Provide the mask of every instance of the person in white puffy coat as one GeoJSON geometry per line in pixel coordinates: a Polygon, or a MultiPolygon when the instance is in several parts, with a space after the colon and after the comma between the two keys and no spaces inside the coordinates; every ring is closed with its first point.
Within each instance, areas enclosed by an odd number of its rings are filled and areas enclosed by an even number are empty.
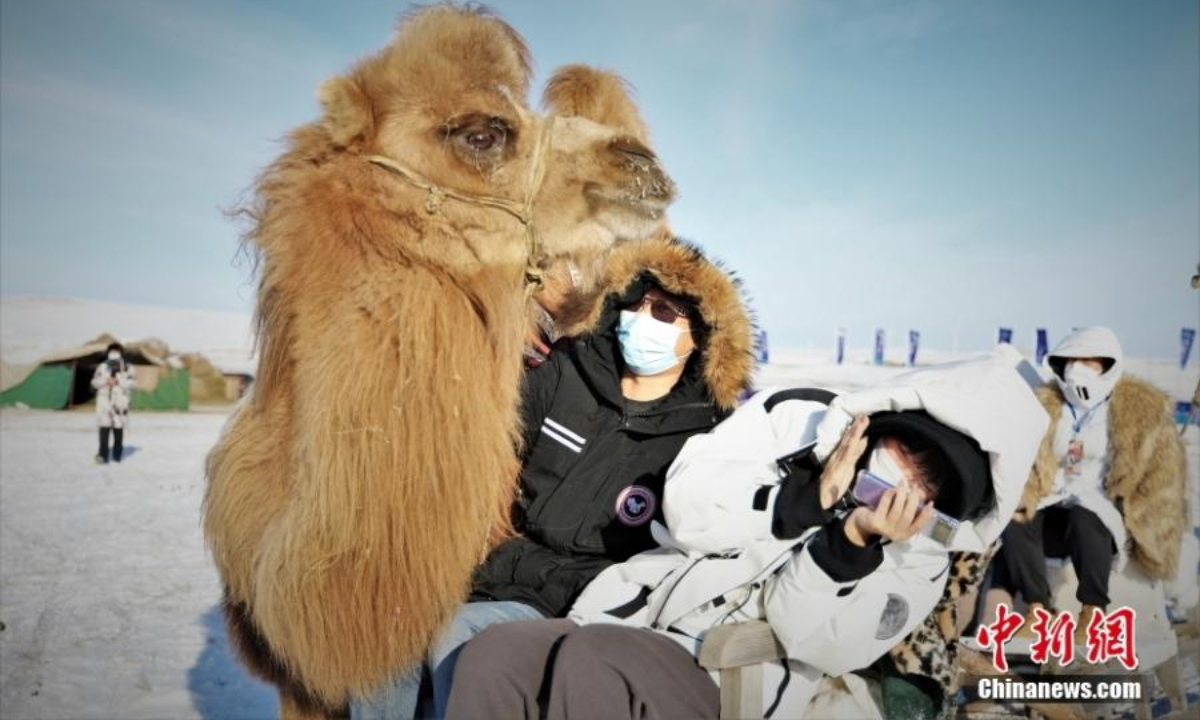
{"type": "Polygon", "coordinates": [[[93,375],[91,384],[96,391],[96,416],[99,429],[99,449],[95,459],[98,464],[108,463],[110,459],[120,463],[123,453],[123,437],[128,418],[129,406],[135,379],[135,370],[124,358],[122,345],[114,342],[107,347],[105,361],[98,365],[93,375]],[[111,456],[109,448],[110,434],[113,440],[111,456]]]}
{"type": "Polygon", "coordinates": [[[864,679],[852,673],[872,664],[924,620],[942,595],[950,550],[980,552],[997,538],[1015,509],[1048,419],[1019,370],[1020,355],[1005,346],[985,358],[913,371],[876,387],[830,399],[812,391],[761,391],[712,432],[689,440],[669,471],[664,496],[665,525],[654,528],[662,546],[606,570],[587,587],[566,620],[511,624],[480,635],[464,649],[448,716],[468,718],[486,709],[504,716],[614,717],[649,709],[659,716],[715,717],[719,709],[718,677],[699,668],[695,660],[707,632],[718,625],[752,619],[767,620],[786,651],[787,662],[764,667],[764,705],[773,717],[806,717],[825,677],[840,677],[842,708],[859,717],[880,714],[864,679]],[[872,471],[905,484],[904,477],[945,478],[931,504],[962,522],[947,545],[914,531],[929,519],[930,509],[918,506],[922,495],[936,489],[918,481],[895,494],[891,513],[860,508],[839,511],[836,503],[846,492],[862,456],[872,471]],[[906,447],[931,446],[941,451],[914,455],[887,450],[897,439],[906,447]]]}
{"type": "Polygon", "coordinates": [[[1173,423],[1171,398],[1147,382],[1126,373],[1122,349],[1116,334],[1104,326],[1073,329],[1046,357],[1054,381],[1038,390],[1038,397],[1052,420],[1027,484],[1015,521],[1004,533],[1004,544],[995,563],[994,584],[1023,597],[1030,610],[1017,636],[1033,637],[1030,621],[1037,609],[1048,608],[1053,600],[1044,558],[1069,558],[1078,580],[1076,598],[1082,606],[1077,631],[1082,638],[1094,613],[1108,607],[1110,577],[1132,561],[1149,580],[1175,581],[1175,595],[1185,608],[1196,601],[1195,561],[1179,563],[1183,546],[1194,552],[1187,496],[1186,451],[1173,423]]]}

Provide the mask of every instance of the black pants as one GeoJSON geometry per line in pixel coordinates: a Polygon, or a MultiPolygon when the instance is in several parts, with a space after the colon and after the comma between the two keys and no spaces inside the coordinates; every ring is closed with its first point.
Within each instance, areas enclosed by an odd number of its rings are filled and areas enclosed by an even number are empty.
{"type": "Polygon", "coordinates": [[[1027,603],[1040,603],[1049,607],[1051,595],[1045,564],[1045,557],[1070,558],[1078,579],[1077,599],[1083,604],[1105,607],[1109,604],[1108,587],[1114,559],[1115,543],[1112,535],[1096,514],[1080,506],[1053,505],[1042,510],[1028,523],[1010,522],[1003,534],[1003,545],[997,556],[993,584],[1015,594],[1020,591],[1027,603]]]}
{"type": "Polygon", "coordinates": [[[719,687],[682,646],[670,639],[648,630],[612,625],[579,626],[569,620],[534,620],[493,625],[465,645],[457,664],[446,718],[474,718],[603,720],[629,718],[656,720],[675,718],[718,718],[720,701],[719,687]]]}
{"type": "Polygon", "coordinates": [[[109,446],[110,430],[113,437],[113,443],[111,459],[117,462],[121,462],[123,450],[123,428],[117,428],[101,427],[99,430],[99,456],[106,461],[110,459],[109,446]]]}

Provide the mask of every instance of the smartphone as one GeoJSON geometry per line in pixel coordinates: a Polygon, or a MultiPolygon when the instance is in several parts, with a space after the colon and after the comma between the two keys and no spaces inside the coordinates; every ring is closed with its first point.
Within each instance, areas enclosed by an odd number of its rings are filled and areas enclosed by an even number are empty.
{"type": "MultiPolygon", "coordinates": [[[[892,483],[866,470],[859,470],[852,491],[852,496],[858,505],[873,509],[877,507],[885,492],[895,487],[892,483]]],[[[922,534],[928,536],[946,546],[950,545],[960,525],[959,521],[935,510],[934,516],[922,530],[922,534]]]]}

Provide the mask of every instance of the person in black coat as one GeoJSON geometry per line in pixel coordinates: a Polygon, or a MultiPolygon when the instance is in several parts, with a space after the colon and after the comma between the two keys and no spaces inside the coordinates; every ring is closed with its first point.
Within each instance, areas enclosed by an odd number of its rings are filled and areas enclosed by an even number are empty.
{"type": "Polygon", "coordinates": [[[589,331],[559,341],[546,361],[526,373],[522,405],[524,436],[519,493],[513,511],[517,535],[498,545],[477,569],[468,601],[430,647],[423,667],[409,669],[374,695],[351,703],[355,719],[415,717],[425,667],[432,682],[434,714],[443,716],[459,649],[473,636],[494,623],[564,615],[587,583],[607,567],[657,545],[650,532],[651,520],[662,518],[661,495],[666,471],[689,436],[708,431],[729,414],[751,382],[754,365],[752,324],[738,283],[694,246],[677,239],[661,238],[625,244],[610,256],[600,298],[583,324],[589,331]]]}

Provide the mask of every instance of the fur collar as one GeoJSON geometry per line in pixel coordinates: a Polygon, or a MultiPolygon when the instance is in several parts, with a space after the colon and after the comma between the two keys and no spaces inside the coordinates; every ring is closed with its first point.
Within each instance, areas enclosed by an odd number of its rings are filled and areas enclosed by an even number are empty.
{"type": "MultiPolygon", "coordinates": [[[[1109,401],[1109,432],[1110,452],[1114,461],[1106,482],[1106,493],[1113,499],[1134,493],[1141,473],[1114,473],[1126,458],[1142,458],[1141,447],[1149,435],[1170,418],[1170,402],[1167,395],[1145,381],[1125,374],[1118,382],[1109,401]]],[[[1051,417],[1051,423],[1039,455],[1037,469],[1043,477],[1026,489],[1026,508],[1029,509],[1049,493],[1057,463],[1052,451],[1052,440],[1065,409],[1066,401],[1056,384],[1050,383],[1037,390],[1037,397],[1051,417]]]]}
{"type": "MultiPolygon", "coordinates": [[[[1173,577],[1178,559],[1180,538],[1187,523],[1186,478],[1186,455],[1172,422],[1170,397],[1143,380],[1125,374],[1117,384],[1110,401],[1109,420],[1110,467],[1105,482],[1106,495],[1121,509],[1126,528],[1132,541],[1132,557],[1150,578],[1173,577]]],[[[1054,434],[1064,411],[1065,400],[1055,384],[1039,388],[1038,397],[1051,417],[1050,429],[1044,439],[1023,496],[1019,520],[1026,521],[1033,516],[1039,503],[1051,490],[1059,461],[1052,448],[1054,434]]]]}
{"type": "Polygon", "coordinates": [[[702,362],[701,375],[713,400],[724,410],[735,408],[742,393],[750,387],[755,369],[755,327],[741,283],[730,271],[706,257],[699,247],[679,238],[657,237],[621,244],[609,257],[598,297],[584,318],[570,334],[598,331],[610,307],[644,272],[649,272],[666,291],[695,299],[701,316],[709,327],[702,362]]]}
{"type": "MultiPolygon", "coordinates": [[[[1114,453],[1119,450],[1134,451],[1138,436],[1145,433],[1162,423],[1164,414],[1169,417],[1171,413],[1170,400],[1166,394],[1140,378],[1125,374],[1117,383],[1110,400],[1109,421],[1109,434],[1114,453]]],[[[1065,409],[1065,399],[1056,384],[1050,383],[1038,389],[1037,394],[1044,407],[1051,416],[1051,432],[1055,428],[1065,409]]]]}

